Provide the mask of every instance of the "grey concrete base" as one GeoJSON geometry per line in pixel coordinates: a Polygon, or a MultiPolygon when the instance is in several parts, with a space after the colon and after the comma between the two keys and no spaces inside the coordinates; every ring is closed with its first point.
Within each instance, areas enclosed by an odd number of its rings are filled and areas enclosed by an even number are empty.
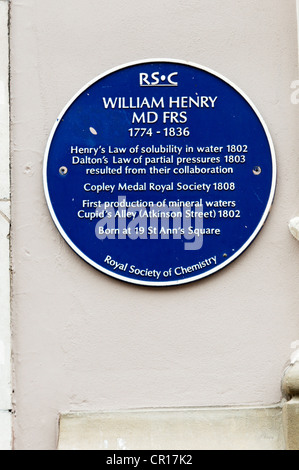
{"type": "Polygon", "coordinates": [[[63,450],[184,450],[279,450],[285,449],[282,414],[282,410],[280,406],[265,408],[230,408],[162,410],[141,410],[126,412],[102,413],[73,413],[61,416],[58,449],[63,450]]]}

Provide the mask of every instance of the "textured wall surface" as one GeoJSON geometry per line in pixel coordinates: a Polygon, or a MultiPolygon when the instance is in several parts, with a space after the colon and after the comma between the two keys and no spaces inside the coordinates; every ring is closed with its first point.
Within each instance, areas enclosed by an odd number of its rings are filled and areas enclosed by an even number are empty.
{"type": "Polygon", "coordinates": [[[290,344],[298,339],[299,317],[298,277],[299,247],[288,231],[288,220],[299,214],[298,117],[298,107],[291,103],[291,82],[297,79],[297,54],[295,0],[128,0],[124,3],[118,0],[12,0],[11,22],[13,253],[13,310],[15,403],[16,415],[14,427],[16,449],[53,449],[56,445],[58,412],[89,411],[153,407],[251,405],[270,405],[281,400],[280,382],[290,351],[290,344]],[[42,171],[43,155],[51,128],[62,108],[81,87],[104,71],[125,62],[151,58],[166,57],[196,62],[213,69],[237,84],[255,103],[269,127],[276,148],[279,172],[276,199],[267,223],[252,246],[236,261],[218,274],[193,284],[177,288],[159,289],[130,286],[100,274],[75,255],[62,239],[52,222],[43,194],[42,171]]]}

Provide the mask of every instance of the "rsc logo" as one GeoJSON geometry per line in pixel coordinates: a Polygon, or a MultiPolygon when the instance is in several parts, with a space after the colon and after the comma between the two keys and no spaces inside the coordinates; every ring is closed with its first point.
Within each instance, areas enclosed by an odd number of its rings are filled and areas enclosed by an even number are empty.
{"type": "Polygon", "coordinates": [[[176,72],[172,73],[167,76],[162,74],[161,76],[160,72],[155,72],[150,75],[147,73],[140,73],[139,76],[139,82],[141,87],[177,87],[179,82],[175,81],[174,82],[174,77],[178,76],[178,72],[176,72]]]}

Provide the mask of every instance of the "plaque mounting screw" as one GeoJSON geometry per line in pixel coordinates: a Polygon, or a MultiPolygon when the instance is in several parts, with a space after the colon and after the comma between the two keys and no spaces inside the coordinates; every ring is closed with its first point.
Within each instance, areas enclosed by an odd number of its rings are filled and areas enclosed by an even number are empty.
{"type": "Polygon", "coordinates": [[[68,173],[68,168],[64,166],[63,166],[61,167],[60,167],[59,171],[60,175],[64,176],[65,175],[68,173]]]}
{"type": "Polygon", "coordinates": [[[254,167],[253,171],[254,175],[258,176],[259,175],[262,173],[262,170],[260,166],[255,166],[257,167],[254,167]]]}

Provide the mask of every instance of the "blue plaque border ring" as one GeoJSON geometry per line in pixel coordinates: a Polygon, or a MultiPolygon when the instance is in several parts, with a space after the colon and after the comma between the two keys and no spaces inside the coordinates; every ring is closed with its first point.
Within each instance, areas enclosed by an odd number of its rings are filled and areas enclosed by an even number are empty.
{"type": "MultiPolygon", "coordinates": [[[[69,102],[61,112],[52,130],[48,140],[44,159],[43,176],[45,196],[50,213],[57,228],[64,239],[68,244],[82,259],[101,272],[119,280],[143,286],[164,287],[181,285],[199,280],[217,272],[227,266],[242,254],[249,246],[257,236],[264,224],[269,214],[273,201],[276,187],[277,171],[275,151],[271,136],[267,126],[263,118],[251,100],[241,89],[225,77],[209,68],[190,62],[171,59],[148,59],[128,63],[111,69],[100,75],[91,81],[80,90],[69,102]],[[169,64],[188,67],[204,72],[219,79],[230,87],[244,99],[255,114],[265,133],[271,156],[271,175],[269,175],[269,188],[267,200],[263,201],[263,211],[258,223],[248,236],[242,246],[235,250],[215,265],[207,269],[200,271],[178,278],[162,278],[162,274],[156,281],[149,277],[149,281],[137,276],[129,276],[96,261],[81,248],[80,249],[62,225],[61,218],[57,214],[57,204],[53,202],[49,186],[51,175],[49,175],[49,164],[51,156],[51,147],[57,131],[66,113],[79,97],[91,87],[101,80],[115,73],[130,68],[150,64],[169,64]]],[[[60,175],[66,174],[67,169],[62,158],[60,175]]],[[[259,174],[259,166],[252,173],[259,174]]],[[[176,77],[170,77],[171,81],[176,77]]]]}

